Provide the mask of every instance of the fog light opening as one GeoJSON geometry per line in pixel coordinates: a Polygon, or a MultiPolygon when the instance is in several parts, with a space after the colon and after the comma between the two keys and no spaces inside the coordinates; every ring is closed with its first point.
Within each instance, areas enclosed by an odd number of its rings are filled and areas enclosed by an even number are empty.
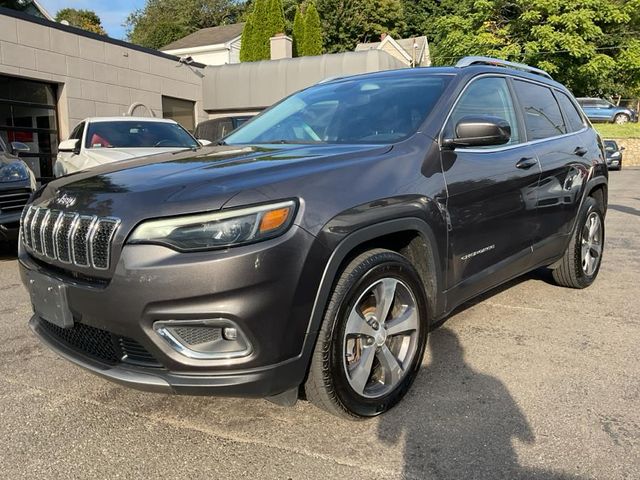
{"type": "Polygon", "coordinates": [[[218,319],[194,320],[178,320],[156,321],[153,326],[154,331],[162,338],[177,352],[189,358],[204,360],[229,359],[245,357],[251,354],[252,347],[243,331],[232,321],[228,319],[220,318],[218,319]]]}

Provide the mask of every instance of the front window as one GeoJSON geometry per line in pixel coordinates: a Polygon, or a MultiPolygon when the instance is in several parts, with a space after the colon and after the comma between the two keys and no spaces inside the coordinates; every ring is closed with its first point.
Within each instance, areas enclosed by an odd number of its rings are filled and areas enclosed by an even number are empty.
{"type": "Polygon", "coordinates": [[[414,134],[431,111],[448,82],[448,77],[440,75],[407,74],[401,77],[357,78],[314,86],[291,96],[234,132],[224,142],[228,144],[257,144],[280,143],[322,144],[341,144],[366,143],[385,144],[399,141],[414,134]]]}
{"type": "Polygon", "coordinates": [[[173,123],[146,121],[109,121],[91,123],[88,127],[85,146],[92,149],[105,148],[173,148],[195,148],[199,146],[198,142],[180,125],[173,123]]]}

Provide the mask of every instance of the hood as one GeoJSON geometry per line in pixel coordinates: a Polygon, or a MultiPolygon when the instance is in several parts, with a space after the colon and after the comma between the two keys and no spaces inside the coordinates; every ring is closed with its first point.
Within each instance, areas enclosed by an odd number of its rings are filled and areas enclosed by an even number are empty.
{"type": "MultiPolygon", "coordinates": [[[[218,146],[139,158],[111,163],[64,177],[50,183],[40,192],[35,202],[53,208],[103,216],[114,216],[122,219],[124,223],[135,222],[148,218],[221,209],[226,202],[241,191],[260,190],[264,199],[278,197],[271,186],[289,179],[316,174],[361,162],[389,151],[393,147],[386,145],[283,145],[279,146],[218,146]],[[73,198],[73,206],[66,207],[63,202],[56,202],[63,196],[73,198]]],[[[301,193],[304,189],[304,180],[301,178],[301,193]]]]}

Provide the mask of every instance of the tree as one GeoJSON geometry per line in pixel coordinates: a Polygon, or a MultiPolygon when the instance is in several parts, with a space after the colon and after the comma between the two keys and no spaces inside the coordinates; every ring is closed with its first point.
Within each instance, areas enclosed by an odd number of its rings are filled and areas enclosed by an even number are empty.
{"type": "Polygon", "coordinates": [[[303,55],[303,46],[305,42],[304,38],[305,36],[305,23],[302,12],[299,5],[297,6],[293,23],[292,33],[293,47],[293,54],[295,57],[303,55]]]}
{"type": "Polygon", "coordinates": [[[268,26],[268,30],[270,33],[270,38],[276,34],[281,33],[285,33],[285,22],[284,11],[283,7],[282,0],[270,0],[269,4],[268,15],[269,22],[268,26]]]}
{"type": "Polygon", "coordinates": [[[253,16],[249,15],[246,19],[244,28],[242,33],[241,42],[241,46],[239,56],[241,62],[247,62],[254,61],[255,57],[255,51],[253,50],[255,43],[254,39],[255,33],[254,23],[253,16]]]}
{"type": "Polygon", "coordinates": [[[246,26],[243,35],[240,55],[242,61],[256,61],[270,59],[270,38],[277,34],[286,32],[286,25],[283,8],[282,0],[256,0],[253,4],[253,10],[247,15],[246,20],[250,27],[249,33],[246,26]]]}
{"type": "Polygon", "coordinates": [[[100,17],[92,10],[68,8],[65,8],[58,11],[55,17],[56,22],[67,21],[72,26],[88,31],[102,35],[107,35],[107,33],[102,26],[100,17]]]}
{"type": "Polygon", "coordinates": [[[307,8],[304,17],[304,32],[303,49],[302,54],[306,56],[321,55],[323,50],[323,46],[322,27],[319,15],[314,3],[312,1],[307,8]]]}
{"type": "Polygon", "coordinates": [[[398,37],[405,28],[402,0],[317,0],[317,8],[322,21],[324,44],[324,49],[328,52],[336,52],[353,51],[358,42],[370,42],[379,40],[381,34],[386,33],[398,37]]]}
{"type": "Polygon", "coordinates": [[[199,29],[238,22],[243,16],[245,5],[234,0],[147,0],[144,7],[131,13],[125,21],[128,40],[142,46],[158,49],[199,29]]]}
{"type": "Polygon", "coordinates": [[[435,64],[452,64],[460,57],[468,55],[487,55],[525,63],[544,69],[579,95],[603,95],[626,94],[640,89],[640,43],[637,39],[640,11],[640,1],[598,0],[567,0],[560,2],[553,0],[443,0],[431,20],[432,57],[435,64]]]}

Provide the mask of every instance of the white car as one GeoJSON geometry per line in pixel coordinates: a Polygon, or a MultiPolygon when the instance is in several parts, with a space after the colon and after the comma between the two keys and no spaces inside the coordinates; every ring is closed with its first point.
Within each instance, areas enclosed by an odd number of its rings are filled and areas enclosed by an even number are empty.
{"type": "Polygon", "coordinates": [[[57,157],[53,173],[58,177],[108,163],[155,154],[197,148],[211,144],[206,140],[198,141],[185,129],[174,120],[140,117],[103,117],[85,119],[72,132],[69,139],[59,143],[57,157]]]}

